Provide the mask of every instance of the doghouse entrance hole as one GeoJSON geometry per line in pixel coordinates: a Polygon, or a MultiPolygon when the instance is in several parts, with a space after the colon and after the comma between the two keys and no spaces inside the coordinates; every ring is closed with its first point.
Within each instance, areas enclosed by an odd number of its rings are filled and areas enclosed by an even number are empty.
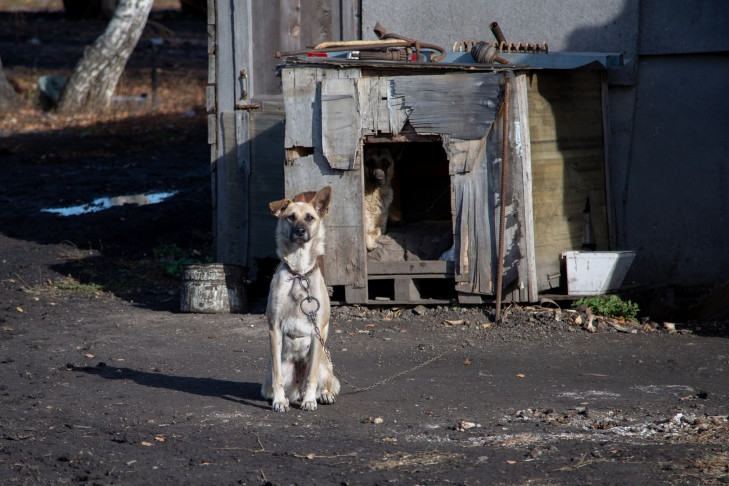
{"type": "Polygon", "coordinates": [[[384,148],[389,150],[395,161],[395,199],[393,203],[402,215],[402,222],[388,220],[386,235],[379,238],[379,247],[368,254],[368,260],[380,262],[389,262],[427,260],[439,260],[442,255],[452,247],[453,241],[450,200],[451,196],[449,169],[449,162],[440,140],[423,142],[371,143],[365,144],[365,155],[369,149],[384,148]]]}

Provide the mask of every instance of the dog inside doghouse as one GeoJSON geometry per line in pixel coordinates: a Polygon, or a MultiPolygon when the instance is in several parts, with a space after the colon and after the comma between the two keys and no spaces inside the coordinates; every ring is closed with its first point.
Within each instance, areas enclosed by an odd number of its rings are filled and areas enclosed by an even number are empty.
{"type": "Polygon", "coordinates": [[[365,227],[367,238],[368,261],[385,262],[396,262],[422,260],[446,260],[453,243],[453,231],[449,169],[447,157],[439,137],[429,141],[407,142],[381,142],[364,144],[363,166],[365,181],[365,227]],[[387,216],[378,235],[372,221],[378,216],[387,216]],[[382,201],[390,203],[386,211],[382,206],[382,201]],[[375,196],[371,195],[376,191],[381,194],[375,196]],[[373,230],[376,238],[371,238],[373,230]],[[386,196],[389,190],[391,197],[386,196]]]}

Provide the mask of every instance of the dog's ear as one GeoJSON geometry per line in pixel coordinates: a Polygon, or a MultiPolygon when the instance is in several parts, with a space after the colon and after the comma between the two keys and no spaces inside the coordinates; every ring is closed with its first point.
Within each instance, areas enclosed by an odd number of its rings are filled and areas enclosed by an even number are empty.
{"type": "Polygon", "coordinates": [[[394,144],[395,146],[389,150],[394,161],[396,162],[400,160],[404,152],[406,147],[406,146],[405,142],[401,144],[394,144]]]}
{"type": "Polygon", "coordinates": [[[315,196],[311,203],[321,218],[323,217],[328,213],[331,201],[331,196],[332,190],[331,186],[326,186],[318,191],[315,196]]]}
{"type": "Polygon", "coordinates": [[[279,217],[286,209],[292,202],[289,198],[277,201],[271,202],[269,205],[271,212],[274,216],[279,217]]]}

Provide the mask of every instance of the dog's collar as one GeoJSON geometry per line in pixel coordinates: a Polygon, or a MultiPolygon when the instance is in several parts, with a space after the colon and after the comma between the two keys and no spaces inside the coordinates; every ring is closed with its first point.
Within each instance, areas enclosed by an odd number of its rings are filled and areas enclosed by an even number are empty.
{"type": "Polygon", "coordinates": [[[282,262],[285,266],[287,270],[291,275],[287,280],[288,281],[292,280],[296,278],[307,278],[315,271],[318,266],[318,262],[315,262],[311,269],[306,272],[302,273],[294,271],[287,262],[282,260],[282,262]]]}

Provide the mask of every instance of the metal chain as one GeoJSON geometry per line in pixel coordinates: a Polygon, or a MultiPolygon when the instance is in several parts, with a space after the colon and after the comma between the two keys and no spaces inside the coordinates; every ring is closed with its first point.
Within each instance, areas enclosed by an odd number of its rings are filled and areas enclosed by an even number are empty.
{"type": "MultiPolygon", "coordinates": [[[[319,340],[328,360],[333,364],[329,349],[326,345],[324,340],[316,323],[316,314],[320,308],[320,304],[319,300],[311,295],[310,290],[309,274],[300,275],[294,274],[289,280],[298,280],[307,295],[301,300],[299,305],[301,310],[308,318],[313,326],[316,338],[319,340]],[[304,307],[305,302],[310,305],[313,302],[317,305],[307,312],[304,307]]],[[[340,380],[353,389],[355,394],[371,390],[426,366],[444,357],[463,345],[458,344],[427,360],[409,369],[404,370],[364,388],[355,385],[343,378],[340,380]]]]}

